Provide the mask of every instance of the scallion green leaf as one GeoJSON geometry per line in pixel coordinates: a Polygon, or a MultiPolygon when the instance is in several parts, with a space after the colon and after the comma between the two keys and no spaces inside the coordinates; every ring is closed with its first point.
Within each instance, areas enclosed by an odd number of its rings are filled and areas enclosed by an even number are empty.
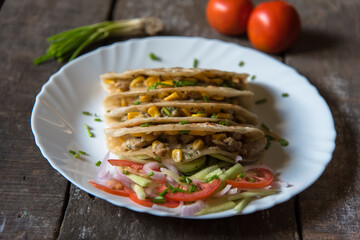
{"type": "Polygon", "coordinates": [[[171,116],[171,112],[165,107],[163,107],[162,110],[169,116],[171,116]]]}
{"type": "Polygon", "coordinates": [[[268,102],[267,101],[267,99],[265,98],[258,100],[254,103],[256,104],[260,104],[268,102]]]}
{"type": "Polygon", "coordinates": [[[282,93],[282,97],[289,97],[289,94],[287,93],[282,93]]]}
{"type": "Polygon", "coordinates": [[[91,116],[91,113],[87,111],[83,111],[82,114],[84,115],[91,116]]]}
{"type": "Polygon", "coordinates": [[[67,151],[72,155],[75,155],[77,153],[75,151],[71,150],[67,151]]]}
{"type": "Polygon", "coordinates": [[[134,101],[133,104],[135,105],[139,105],[140,103],[140,101],[136,100],[138,101],[134,101]]]}
{"type": "Polygon", "coordinates": [[[198,59],[195,58],[193,61],[193,68],[197,68],[198,64],[198,59]]]}
{"type": "Polygon", "coordinates": [[[154,123],[149,122],[147,123],[141,124],[140,127],[147,127],[153,124],[154,123]]]}
{"type": "Polygon", "coordinates": [[[101,165],[101,161],[99,161],[94,164],[98,167],[101,165]]]}
{"type": "Polygon", "coordinates": [[[241,67],[244,66],[245,62],[244,64],[244,61],[240,61],[238,65],[241,67]]]}
{"type": "Polygon", "coordinates": [[[187,120],[186,120],[179,122],[180,125],[184,125],[189,123],[189,121],[187,120]]]}
{"type": "Polygon", "coordinates": [[[203,97],[205,102],[208,102],[206,103],[210,102],[210,100],[208,96],[204,95],[203,97]]]}

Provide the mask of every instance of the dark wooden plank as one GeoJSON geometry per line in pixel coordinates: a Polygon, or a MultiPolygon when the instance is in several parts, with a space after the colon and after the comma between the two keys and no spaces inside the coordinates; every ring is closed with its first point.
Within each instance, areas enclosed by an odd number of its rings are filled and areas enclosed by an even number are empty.
{"type": "Polygon", "coordinates": [[[344,0],[332,1],[322,0],[306,1],[298,0],[293,2],[300,12],[303,22],[303,33],[297,44],[286,56],[286,63],[292,66],[307,77],[318,89],[321,95],[326,99],[334,116],[337,133],[336,148],[331,162],[320,179],[311,187],[300,195],[300,212],[301,222],[304,239],[360,239],[360,168],[359,164],[360,154],[359,148],[360,142],[360,128],[359,124],[360,114],[360,83],[359,79],[360,73],[360,18],[359,14],[360,8],[360,2],[356,0],[344,0]]]}
{"type": "Polygon", "coordinates": [[[186,240],[190,239],[205,240],[214,239],[218,240],[227,239],[238,239],[242,238],[251,239],[299,239],[296,230],[294,215],[289,213],[294,212],[294,199],[265,211],[261,211],[254,214],[214,220],[191,220],[163,217],[159,217],[147,214],[134,212],[127,209],[115,206],[105,201],[90,195],[72,185],[70,193],[70,199],[65,218],[59,237],[59,239],[123,239],[130,240],[153,239],[163,239],[186,240]]]}
{"type": "Polygon", "coordinates": [[[65,0],[61,1],[32,0],[28,1],[6,1],[2,7],[0,17],[0,50],[1,54],[0,63],[0,154],[0,174],[1,178],[0,197],[0,239],[47,239],[55,237],[60,227],[60,222],[63,215],[62,210],[66,202],[67,182],[60,174],[54,171],[35,145],[30,126],[30,117],[36,94],[51,75],[59,69],[60,65],[55,61],[38,66],[33,66],[32,59],[44,53],[47,46],[45,41],[46,37],[69,28],[98,21],[105,20],[111,1],[91,1],[85,0],[77,1],[65,0]]]}

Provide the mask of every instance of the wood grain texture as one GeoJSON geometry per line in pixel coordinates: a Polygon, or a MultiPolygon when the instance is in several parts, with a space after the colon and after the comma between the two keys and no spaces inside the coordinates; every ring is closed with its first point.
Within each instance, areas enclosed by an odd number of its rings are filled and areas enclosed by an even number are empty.
{"type": "Polygon", "coordinates": [[[1,55],[0,62],[0,145],[0,174],[1,178],[0,197],[0,239],[48,239],[56,236],[59,228],[67,190],[67,180],[56,172],[42,156],[34,141],[30,126],[30,117],[36,94],[40,91],[41,86],[47,81],[51,74],[57,71],[61,65],[54,61],[38,66],[32,65],[32,60],[45,52],[47,45],[45,40],[48,36],[72,27],[104,20],[107,14],[110,1],[90,1],[86,0],[78,1],[59,1],[33,0],[29,1],[6,1],[0,11],[0,51],[1,55]]]}
{"type": "Polygon", "coordinates": [[[310,82],[316,86],[329,105],[334,117],[337,132],[336,147],[332,160],[319,180],[307,190],[300,195],[300,205],[302,232],[304,239],[360,239],[360,168],[359,164],[360,154],[360,128],[359,124],[360,114],[360,83],[359,79],[360,73],[360,18],[359,14],[360,8],[360,1],[354,0],[320,1],[322,0],[306,1],[299,0],[292,1],[300,12],[303,22],[303,33],[295,47],[286,54],[285,62],[296,69],[308,78],[310,82]]]}
{"type": "Polygon", "coordinates": [[[163,217],[159,217],[143,213],[139,213],[123,208],[115,206],[105,201],[90,195],[84,192],[72,185],[70,193],[70,199],[63,225],[60,232],[59,239],[122,239],[131,240],[160,239],[189,240],[194,239],[198,240],[225,239],[238,239],[242,238],[251,239],[299,239],[295,227],[294,210],[294,201],[292,200],[265,211],[261,211],[254,214],[214,220],[191,220],[163,217]]]}

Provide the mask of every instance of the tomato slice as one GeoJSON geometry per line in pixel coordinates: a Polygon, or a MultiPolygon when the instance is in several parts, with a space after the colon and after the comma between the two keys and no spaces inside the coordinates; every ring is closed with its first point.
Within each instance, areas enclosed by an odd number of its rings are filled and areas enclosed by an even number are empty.
{"type": "Polygon", "coordinates": [[[143,206],[148,207],[152,207],[153,205],[154,204],[161,206],[167,207],[170,208],[175,208],[179,206],[180,202],[176,201],[173,201],[166,199],[166,202],[164,203],[153,203],[150,199],[141,200],[137,197],[136,193],[131,193],[129,197],[132,201],[143,206]]]}
{"type": "Polygon", "coordinates": [[[143,164],[135,163],[130,161],[124,160],[109,159],[108,162],[113,166],[127,166],[132,168],[136,170],[139,170],[143,168],[143,164]]]}
{"type": "MultiPolygon", "coordinates": [[[[208,197],[213,194],[220,185],[222,180],[218,179],[214,179],[211,183],[199,183],[200,189],[202,190],[191,193],[181,193],[183,192],[167,193],[164,198],[171,200],[176,201],[194,201],[207,198],[208,197]]],[[[167,187],[163,186],[158,189],[159,192],[163,191],[167,187]]]]}
{"type": "Polygon", "coordinates": [[[259,175],[253,178],[257,180],[255,182],[251,182],[249,181],[245,178],[238,178],[234,180],[232,180],[226,179],[226,183],[232,185],[233,187],[240,188],[247,188],[251,189],[258,188],[262,188],[268,186],[272,183],[273,179],[273,175],[270,171],[266,169],[262,169],[258,168],[259,169],[255,169],[262,175],[260,177],[259,175]]]}
{"type": "Polygon", "coordinates": [[[123,186],[124,188],[120,190],[118,190],[102,185],[92,181],[89,181],[90,184],[95,187],[103,191],[111,194],[120,196],[129,197],[130,193],[130,189],[128,189],[124,184],[123,186]]]}

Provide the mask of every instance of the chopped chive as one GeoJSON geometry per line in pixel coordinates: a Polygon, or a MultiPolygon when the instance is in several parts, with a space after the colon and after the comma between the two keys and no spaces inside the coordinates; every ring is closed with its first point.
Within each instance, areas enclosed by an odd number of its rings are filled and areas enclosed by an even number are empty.
{"type": "Polygon", "coordinates": [[[99,118],[95,118],[94,121],[101,122],[101,119],[99,118]]]}
{"type": "Polygon", "coordinates": [[[154,175],[154,172],[151,172],[146,175],[149,177],[150,177],[154,175]]]}
{"type": "Polygon", "coordinates": [[[189,177],[185,177],[185,181],[187,184],[191,184],[192,182],[192,181],[189,177]]]}
{"type": "Polygon", "coordinates": [[[243,172],[237,175],[239,176],[236,177],[240,178],[244,178],[246,176],[246,172],[243,172]]]}
{"type": "Polygon", "coordinates": [[[197,186],[192,184],[189,190],[189,193],[191,193],[195,191],[197,187],[195,187],[197,186]]]}
{"type": "Polygon", "coordinates": [[[101,165],[101,161],[99,161],[94,164],[98,167],[101,165]]]}
{"type": "Polygon", "coordinates": [[[175,188],[172,189],[171,192],[172,193],[178,192],[187,193],[187,191],[180,188],[175,187],[175,188]]]}
{"type": "Polygon", "coordinates": [[[266,125],[263,123],[262,122],[261,127],[262,129],[268,132],[270,132],[270,128],[266,125]]]}
{"type": "Polygon", "coordinates": [[[180,125],[184,125],[189,123],[189,121],[187,120],[186,120],[179,122],[180,125]]]}
{"type": "Polygon", "coordinates": [[[244,66],[245,62],[244,64],[244,61],[240,61],[238,65],[241,67],[244,66]]]}
{"type": "Polygon", "coordinates": [[[87,131],[87,135],[88,133],[89,137],[93,138],[91,137],[94,137],[94,134],[90,131],[90,127],[86,124],[84,124],[85,127],[87,131]]]}
{"type": "Polygon", "coordinates": [[[159,82],[156,83],[151,86],[147,88],[149,89],[147,90],[152,90],[156,89],[158,85],[167,86],[172,87],[172,85],[159,82]]]}
{"type": "Polygon", "coordinates": [[[207,181],[208,182],[210,182],[214,180],[215,179],[219,179],[219,176],[215,174],[216,175],[211,176],[207,181]]]}
{"type": "Polygon", "coordinates": [[[267,102],[267,99],[265,98],[258,100],[254,103],[257,104],[261,104],[267,102]]]}
{"type": "Polygon", "coordinates": [[[69,153],[73,155],[77,154],[76,153],[75,151],[71,150],[69,150],[69,153]]]}
{"type": "Polygon", "coordinates": [[[79,150],[78,152],[83,155],[87,155],[87,153],[83,151],[79,150]]]}
{"type": "Polygon", "coordinates": [[[268,139],[267,141],[264,149],[266,150],[270,148],[271,144],[271,140],[268,139]]]}
{"type": "Polygon", "coordinates": [[[198,64],[198,59],[195,58],[193,61],[193,68],[197,68],[198,64]]]}
{"type": "Polygon", "coordinates": [[[180,130],[179,129],[178,134],[185,134],[186,135],[190,133],[190,130],[180,130]]]}
{"type": "Polygon", "coordinates": [[[289,144],[289,142],[285,139],[281,138],[277,141],[279,141],[281,146],[288,146],[289,144]]]}
{"type": "Polygon", "coordinates": [[[195,114],[203,114],[205,112],[203,111],[199,111],[195,114]]]}
{"type": "Polygon", "coordinates": [[[249,182],[253,182],[252,183],[256,181],[255,179],[250,179],[249,182]]]}
{"type": "Polygon", "coordinates": [[[83,111],[82,114],[84,115],[91,116],[91,113],[87,111],[83,111]]]}
{"type": "Polygon", "coordinates": [[[154,159],[158,161],[161,161],[163,159],[159,156],[155,156],[154,159]]]}
{"type": "Polygon", "coordinates": [[[270,141],[275,140],[275,137],[269,134],[265,134],[266,139],[270,141]]]}
{"type": "Polygon", "coordinates": [[[151,200],[153,203],[165,203],[165,201],[164,197],[160,196],[158,196],[154,198],[151,200]]]}
{"type": "Polygon", "coordinates": [[[218,118],[216,113],[213,113],[211,117],[212,118],[216,118],[217,119],[218,118]]]}
{"type": "Polygon", "coordinates": [[[210,102],[210,100],[208,96],[204,95],[203,97],[205,102],[208,102],[206,103],[210,102]]]}
{"type": "Polygon", "coordinates": [[[123,170],[122,173],[126,175],[130,174],[129,173],[129,171],[125,170],[123,170]]]}
{"type": "Polygon", "coordinates": [[[228,87],[228,84],[224,84],[221,86],[225,87],[228,87]]]}
{"type": "Polygon", "coordinates": [[[140,127],[147,127],[153,124],[154,123],[149,122],[147,123],[141,124],[140,127]]]}
{"type": "Polygon", "coordinates": [[[158,57],[152,52],[149,54],[149,58],[152,60],[156,61],[160,61],[161,59],[158,57]]]}
{"type": "Polygon", "coordinates": [[[257,75],[252,75],[250,79],[253,81],[254,79],[255,81],[256,76],[257,75]]]}
{"type": "Polygon", "coordinates": [[[73,156],[76,158],[79,158],[80,155],[77,153],[73,156]]]}
{"type": "Polygon", "coordinates": [[[282,97],[289,97],[289,94],[287,93],[282,93],[282,97]]]}
{"type": "Polygon", "coordinates": [[[171,112],[165,107],[163,107],[162,110],[169,116],[171,116],[171,112]]]}
{"type": "Polygon", "coordinates": [[[171,185],[170,185],[160,193],[159,196],[163,197],[166,193],[167,195],[167,193],[169,190],[171,185]]]}
{"type": "Polygon", "coordinates": [[[140,101],[136,100],[138,101],[134,101],[133,104],[135,105],[139,105],[140,103],[140,101]]]}
{"type": "Polygon", "coordinates": [[[228,126],[229,125],[229,121],[227,120],[223,121],[219,121],[219,124],[222,125],[228,126]]]}
{"type": "Polygon", "coordinates": [[[174,88],[175,87],[180,87],[191,86],[195,86],[197,83],[194,81],[187,81],[184,80],[180,81],[173,81],[174,88]]]}

